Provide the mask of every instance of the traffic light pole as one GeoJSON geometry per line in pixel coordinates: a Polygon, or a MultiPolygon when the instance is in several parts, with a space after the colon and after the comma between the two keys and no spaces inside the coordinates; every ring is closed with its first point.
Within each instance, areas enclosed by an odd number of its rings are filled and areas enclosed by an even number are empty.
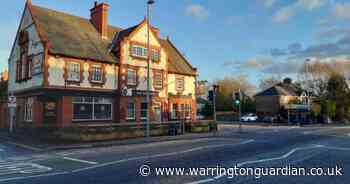
{"type": "Polygon", "coordinates": [[[242,97],[241,92],[239,88],[239,99],[240,97],[239,101],[240,99],[239,108],[239,133],[242,133],[242,128],[241,113],[241,103],[242,105],[241,99],[241,95],[242,97]]]}
{"type": "Polygon", "coordinates": [[[213,116],[214,120],[215,124],[217,120],[216,113],[216,94],[217,88],[216,90],[217,86],[215,84],[213,87],[213,114],[214,118],[213,116]]]}

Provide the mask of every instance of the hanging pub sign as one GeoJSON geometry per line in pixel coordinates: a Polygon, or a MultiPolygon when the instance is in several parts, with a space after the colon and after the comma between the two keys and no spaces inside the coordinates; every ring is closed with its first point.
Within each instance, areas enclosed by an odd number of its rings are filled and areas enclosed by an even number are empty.
{"type": "Polygon", "coordinates": [[[57,114],[56,115],[57,111],[57,106],[56,102],[45,102],[45,106],[44,111],[45,109],[44,113],[46,118],[56,118],[57,114]]]}
{"type": "Polygon", "coordinates": [[[43,67],[42,63],[43,63],[42,61],[44,60],[44,56],[43,53],[39,53],[41,54],[35,55],[32,57],[32,75],[37,75],[42,73],[42,65],[43,67]]]}

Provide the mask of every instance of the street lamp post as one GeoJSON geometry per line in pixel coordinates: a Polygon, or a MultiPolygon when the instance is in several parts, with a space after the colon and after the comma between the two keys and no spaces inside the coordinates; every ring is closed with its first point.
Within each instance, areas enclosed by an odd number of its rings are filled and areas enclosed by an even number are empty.
{"type": "Polygon", "coordinates": [[[156,2],[153,0],[148,0],[147,5],[147,92],[146,96],[147,106],[147,113],[146,132],[146,137],[150,137],[150,64],[151,56],[152,52],[150,46],[150,6],[156,2]]]}

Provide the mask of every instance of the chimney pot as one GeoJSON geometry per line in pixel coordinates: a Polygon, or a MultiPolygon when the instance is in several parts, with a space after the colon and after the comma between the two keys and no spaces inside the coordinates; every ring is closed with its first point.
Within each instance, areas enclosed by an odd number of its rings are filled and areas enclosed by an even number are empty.
{"type": "Polygon", "coordinates": [[[107,39],[108,37],[108,11],[109,5],[106,3],[99,3],[96,1],[95,0],[94,6],[90,11],[90,20],[96,29],[100,34],[103,39],[107,39]]]}

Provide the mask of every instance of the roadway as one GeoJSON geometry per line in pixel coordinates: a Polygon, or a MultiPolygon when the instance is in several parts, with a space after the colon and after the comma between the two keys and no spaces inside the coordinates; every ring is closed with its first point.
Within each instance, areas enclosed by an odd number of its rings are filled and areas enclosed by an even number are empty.
{"type": "Polygon", "coordinates": [[[350,158],[350,143],[349,138],[350,128],[346,127],[276,127],[244,126],[243,133],[237,133],[237,125],[221,125],[219,133],[204,138],[180,140],[152,143],[127,145],[85,149],[69,150],[34,154],[26,154],[18,159],[4,159],[0,161],[0,183],[22,184],[51,184],[72,183],[95,184],[136,183],[186,183],[190,184],[205,183],[345,183],[349,180],[350,158]],[[229,168],[234,166],[256,168],[275,168],[288,166],[308,168],[318,167],[327,168],[341,167],[342,176],[263,176],[259,179],[255,176],[236,176],[232,177],[213,175],[190,176],[190,174],[183,176],[156,176],[154,168],[196,168],[219,167],[217,166],[229,168]],[[149,166],[150,172],[148,176],[141,176],[139,167],[146,165],[146,172],[149,166]]]}

